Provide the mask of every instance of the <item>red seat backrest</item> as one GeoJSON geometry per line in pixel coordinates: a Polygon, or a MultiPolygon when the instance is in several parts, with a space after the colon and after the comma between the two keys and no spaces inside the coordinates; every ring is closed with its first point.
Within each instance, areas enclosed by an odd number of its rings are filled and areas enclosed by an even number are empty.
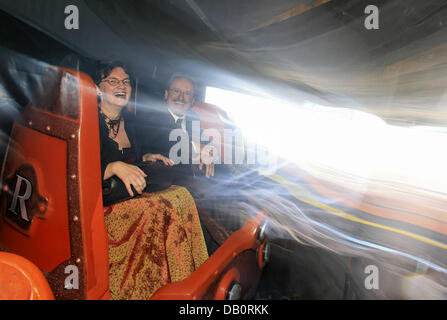
{"type": "Polygon", "coordinates": [[[2,185],[0,204],[0,245],[5,250],[25,257],[41,269],[48,281],[56,298],[63,299],[96,299],[109,297],[107,237],[104,222],[101,189],[99,135],[96,90],[93,81],[85,74],[69,70],[46,66],[45,68],[33,67],[31,81],[35,82],[36,93],[32,95],[33,99],[14,124],[3,166],[1,179],[2,185]],[[76,268],[79,281],[78,289],[65,290],[67,278],[75,273],[76,268]]]}
{"type": "Polygon", "coordinates": [[[223,163],[224,155],[224,131],[225,127],[224,123],[225,115],[224,111],[217,106],[210,104],[196,101],[193,105],[192,110],[197,113],[200,119],[200,125],[203,130],[207,130],[210,134],[211,138],[221,154],[221,160],[223,163]],[[215,129],[216,134],[212,135],[215,129]]]}

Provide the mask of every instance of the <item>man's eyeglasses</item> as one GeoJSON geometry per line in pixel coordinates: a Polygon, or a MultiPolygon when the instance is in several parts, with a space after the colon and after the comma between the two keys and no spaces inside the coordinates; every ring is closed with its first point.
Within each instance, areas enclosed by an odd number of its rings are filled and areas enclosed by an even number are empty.
{"type": "Polygon", "coordinates": [[[114,87],[118,86],[121,82],[124,86],[130,86],[131,82],[131,80],[129,79],[120,80],[115,78],[108,78],[110,79],[105,79],[100,82],[106,82],[113,87],[114,87]]]}
{"type": "Polygon", "coordinates": [[[176,96],[180,96],[182,94],[186,97],[191,98],[193,96],[193,92],[189,91],[181,91],[181,90],[177,88],[173,88],[169,90],[171,91],[170,92],[174,95],[176,96]]]}

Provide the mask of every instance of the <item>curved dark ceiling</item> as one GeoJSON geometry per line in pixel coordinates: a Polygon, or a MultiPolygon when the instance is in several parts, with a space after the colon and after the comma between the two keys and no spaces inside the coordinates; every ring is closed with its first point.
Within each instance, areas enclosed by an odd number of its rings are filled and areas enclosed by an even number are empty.
{"type": "Polygon", "coordinates": [[[0,0],[0,8],[39,28],[82,54],[96,59],[119,58],[133,64],[142,79],[153,74],[154,70],[179,68],[194,74],[207,84],[240,89],[250,82],[281,95],[289,95],[293,88],[325,98],[331,98],[332,94],[358,98],[358,92],[372,96],[380,96],[383,92],[371,91],[370,87],[358,87],[358,80],[375,72],[382,72],[386,66],[447,42],[447,4],[445,0],[378,0],[374,1],[352,0],[227,0],[223,1],[197,0],[64,0],[57,1],[43,0],[37,5],[33,0],[21,0],[20,6],[15,0],[0,0]],[[77,4],[80,8],[81,29],[78,34],[61,29],[64,14],[49,20],[46,11],[62,12],[66,4],[77,4]],[[367,30],[364,26],[365,6],[375,4],[380,9],[379,30],[367,30]],[[243,79],[239,84],[235,79],[243,79]]]}
{"type": "MultiPolygon", "coordinates": [[[[365,9],[372,1],[310,1],[284,0],[280,1],[256,0],[232,0],[220,1],[198,0],[164,0],[160,1],[142,0],[112,1],[86,0],[86,4],[113,32],[136,47],[146,48],[149,55],[155,52],[163,58],[187,57],[208,61],[237,70],[249,68],[262,74],[273,65],[281,72],[282,66],[286,72],[292,67],[298,71],[312,73],[346,72],[351,73],[366,65],[373,68],[402,59],[413,52],[404,50],[418,41],[426,38],[442,30],[447,22],[447,2],[438,0],[373,1],[380,9],[380,30],[368,30],[364,27],[365,9]],[[307,4],[308,10],[296,10],[307,4]]],[[[363,71],[371,71],[367,67],[363,71]]]]}
{"type": "MultiPolygon", "coordinates": [[[[89,0],[85,4],[115,33],[135,47],[146,51],[151,59],[175,62],[187,59],[204,62],[233,73],[283,82],[303,89],[315,79],[331,88],[331,82],[352,81],[385,66],[445,42],[447,18],[447,2],[438,0],[372,1],[310,1],[284,0],[280,1],[258,0],[232,0],[220,1],[198,0],[167,0],[157,1],[145,0],[111,1],[89,0]],[[365,15],[364,10],[368,4],[376,4],[380,9],[380,30],[367,30],[364,26],[365,15]]],[[[206,81],[214,82],[206,73],[200,76],[206,81]]]]}

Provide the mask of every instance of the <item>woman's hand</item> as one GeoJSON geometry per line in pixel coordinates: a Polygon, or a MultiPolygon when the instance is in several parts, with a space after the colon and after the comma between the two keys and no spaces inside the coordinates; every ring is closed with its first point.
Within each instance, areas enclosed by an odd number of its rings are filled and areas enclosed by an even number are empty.
{"type": "Polygon", "coordinates": [[[139,167],[119,161],[108,164],[105,171],[104,176],[104,181],[114,175],[115,175],[124,183],[127,190],[130,196],[134,196],[131,186],[134,187],[138,194],[142,193],[146,186],[146,181],[145,179],[147,176],[139,167]]]}
{"type": "Polygon", "coordinates": [[[174,164],[174,162],[168,158],[160,154],[156,154],[146,153],[142,158],[143,161],[148,161],[155,162],[158,160],[162,161],[166,166],[173,166],[174,164]]]}

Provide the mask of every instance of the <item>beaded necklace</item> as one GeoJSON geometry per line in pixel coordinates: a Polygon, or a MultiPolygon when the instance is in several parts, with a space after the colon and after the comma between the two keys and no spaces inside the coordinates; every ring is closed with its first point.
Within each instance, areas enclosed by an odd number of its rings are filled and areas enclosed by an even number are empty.
{"type": "Polygon", "coordinates": [[[119,117],[116,119],[110,119],[107,115],[103,113],[101,109],[99,107],[99,111],[109,128],[109,136],[111,139],[115,139],[118,133],[120,128],[120,124],[123,119],[122,114],[122,112],[120,112],[119,117]]]}

